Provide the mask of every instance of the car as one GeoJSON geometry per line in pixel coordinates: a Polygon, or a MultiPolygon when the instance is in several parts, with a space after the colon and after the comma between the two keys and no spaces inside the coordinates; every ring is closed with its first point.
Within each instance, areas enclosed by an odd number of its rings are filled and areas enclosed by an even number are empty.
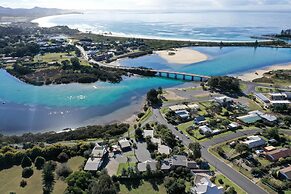
{"type": "Polygon", "coordinates": [[[180,131],[181,134],[183,134],[183,131],[180,131]]]}
{"type": "Polygon", "coordinates": [[[175,129],[176,130],[178,131],[179,130],[176,126],[175,129]]]}
{"type": "Polygon", "coordinates": [[[187,139],[189,139],[191,138],[187,135],[185,135],[187,139]]]}

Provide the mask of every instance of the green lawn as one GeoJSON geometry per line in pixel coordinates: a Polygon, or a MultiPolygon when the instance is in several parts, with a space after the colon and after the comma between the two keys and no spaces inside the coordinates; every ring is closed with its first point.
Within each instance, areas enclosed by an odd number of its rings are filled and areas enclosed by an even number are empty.
{"type": "Polygon", "coordinates": [[[226,185],[228,185],[234,187],[235,191],[236,189],[237,194],[246,194],[246,192],[241,188],[233,182],[223,175],[222,174],[218,174],[220,175],[217,175],[215,180],[215,184],[219,186],[219,185],[223,187],[226,185]],[[218,181],[220,178],[223,182],[223,184],[220,184],[218,181]]]}
{"type": "Polygon", "coordinates": [[[43,55],[37,56],[35,56],[34,61],[36,62],[40,61],[41,63],[41,61],[48,62],[57,62],[66,60],[70,60],[71,57],[75,57],[75,56],[74,52],[72,52],[68,55],[68,53],[47,53],[43,55]],[[72,56],[68,56],[70,55],[72,56]]]}
{"type": "Polygon", "coordinates": [[[138,121],[141,123],[142,123],[148,120],[153,114],[152,110],[153,109],[149,108],[148,109],[145,113],[145,115],[138,121]]]}
{"type": "Polygon", "coordinates": [[[135,167],[136,165],[136,163],[120,163],[118,167],[117,174],[117,175],[121,175],[122,173],[122,169],[126,169],[127,171],[128,167],[135,167]]]}
{"type": "Polygon", "coordinates": [[[158,185],[154,184],[154,185],[149,182],[145,181],[147,182],[142,182],[140,185],[136,186],[137,185],[125,187],[127,186],[124,184],[120,184],[120,194],[165,194],[167,193],[165,188],[163,184],[158,185]]]}
{"type": "MultiPolygon", "coordinates": [[[[21,173],[22,175],[22,170],[21,166],[14,166],[12,168],[0,171],[0,193],[3,194],[8,194],[11,192],[15,192],[18,194],[41,194],[42,192],[42,176],[41,178],[42,171],[34,168],[34,172],[33,176],[28,179],[24,179],[27,181],[27,185],[24,189],[20,187],[20,181],[22,180],[21,173]]],[[[73,170],[78,170],[79,166],[83,164],[84,160],[84,158],[80,157],[75,157],[71,159],[68,162],[69,167],[73,170]]],[[[56,182],[54,188],[53,194],[63,194],[66,188],[66,183],[61,180],[56,180],[56,182]]]]}

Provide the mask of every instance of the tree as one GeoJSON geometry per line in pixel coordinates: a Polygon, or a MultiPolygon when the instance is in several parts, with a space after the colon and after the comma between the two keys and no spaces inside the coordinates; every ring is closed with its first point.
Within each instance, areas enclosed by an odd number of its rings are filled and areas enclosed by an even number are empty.
{"type": "Polygon", "coordinates": [[[224,92],[241,92],[240,88],[240,84],[238,79],[232,77],[224,76],[212,76],[208,81],[208,86],[213,90],[218,90],[224,92]]]}
{"type": "Polygon", "coordinates": [[[273,128],[271,129],[267,129],[265,132],[265,133],[267,137],[267,138],[271,139],[272,138],[278,140],[280,140],[279,131],[277,128],[273,128]]]}
{"type": "Polygon", "coordinates": [[[108,175],[106,171],[102,171],[100,176],[99,176],[97,181],[93,182],[93,187],[92,185],[91,193],[98,194],[116,194],[117,192],[115,186],[112,181],[111,177],[108,175]]]}
{"type": "Polygon", "coordinates": [[[72,172],[72,171],[67,164],[61,164],[57,166],[56,171],[57,176],[60,177],[65,178],[69,176],[72,172]]]}
{"type": "Polygon", "coordinates": [[[46,160],[42,157],[41,156],[37,156],[39,157],[36,157],[34,164],[35,166],[38,170],[42,169],[44,165],[46,160]]]}
{"type": "Polygon", "coordinates": [[[228,187],[225,192],[225,194],[236,194],[237,193],[233,187],[228,187]]]}
{"type": "Polygon", "coordinates": [[[46,162],[48,163],[45,163],[42,174],[43,189],[43,193],[46,194],[50,194],[53,190],[53,189],[55,182],[54,172],[52,171],[54,171],[54,167],[52,163],[50,162],[46,162]]]}
{"type": "Polygon", "coordinates": [[[32,162],[30,158],[26,155],[25,155],[22,160],[21,164],[22,168],[29,167],[32,165],[32,162]]]}
{"type": "Polygon", "coordinates": [[[33,169],[30,167],[25,167],[24,169],[23,167],[22,176],[24,178],[30,178],[33,174],[33,169]]]}
{"type": "Polygon", "coordinates": [[[59,154],[58,157],[57,156],[59,162],[64,163],[68,161],[69,160],[69,156],[64,152],[63,152],[59,154]]]}
{"type": "Polygon", "coordinates": [[[77,69],[80,68],[81,65],[79,59],[76,57],[72,58],[70,60],[73,67],[77,69]]]}
{"type": "Polygon", "coordinates": [[[24,180],[23,179],[20,183],[20,187],[24,188],[27,184],[28,183],[24,180]]]}
{"type": "Polygon", "coordinates": [[[147,94],[147,101],[150,106],[158,104],[160,101],[160,99],[158,97],[159,94],[157,90],[153,89],[151,89],[147,94]]]}
{"type": "Polygon", "coordinates": [[[82,171],[77,171],[71,174],[67,177],[66,182],[68,183],[68,187],[66,191],[66,193],[85,193],[85,192],[88,188],[91,182],[92,176],[90,173],[82,171]],[[73,191],[77,191],[76,190],[81,192],[75,192],[73,191]]]}
{"type": "Polygon", "coordinates": [[[193,158],[196,159],[200,158],[201,156],[201,147],[199,143],[195,142],[194,143],[190,143],[189,145],[189,149],[193,152],[193,158]]]}
{"type": "Polygon", "coordinates": [[[240,154],[240,155],[245,152],[249,150],[249,148],[246,144],[240,143],[236,145],[235,148],[236,152],[240,154]]]}

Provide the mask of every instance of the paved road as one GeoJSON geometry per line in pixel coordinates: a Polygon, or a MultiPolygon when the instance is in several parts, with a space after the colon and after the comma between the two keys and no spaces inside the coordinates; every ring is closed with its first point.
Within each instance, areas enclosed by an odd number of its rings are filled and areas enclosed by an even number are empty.
{"type": "MultiPolygon", "coordinates": [[[[208,148],[214,145],[227,141],[244,136],[254,134],[260,131],[259,129],[253,129],[255,130],[250,130],[242,132],[239,132],[227,135],[223,137],[217,138],[215,138],[209,141],[202,143],[201,142],[202,150],[201,148],[202,157],[232,181],[234,182],[247,192],[247,193],[252,194],[268,194],[268,193],[244,176],[236,171],[226,164],[218,159],[210,153],[209,154],[208,148]]],[[[188,146],[193,141],[189,139],[183,134],[182,134],[176,130],[174,126],[170,124],[168,124],[158,109],[153,109],[154,116],[161,124],[165,124],[173,133],[175,135],[181,140],[185,146],[188,146]]]]}

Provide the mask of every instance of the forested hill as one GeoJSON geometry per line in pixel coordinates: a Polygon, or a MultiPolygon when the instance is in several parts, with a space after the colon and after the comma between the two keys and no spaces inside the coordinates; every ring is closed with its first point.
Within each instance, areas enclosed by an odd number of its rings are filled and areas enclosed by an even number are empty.
{"type": "Polygon", "coordinates": [[[45,8],[35,7],[31,9],[25,9],[21,8],[17,9],[8,8],[0,6],[0,17],[6,16],[7,17],[37,17],[55,15],[61,14],[78,13],[70,10],[65,10],[53,8],[45,8]]]}

